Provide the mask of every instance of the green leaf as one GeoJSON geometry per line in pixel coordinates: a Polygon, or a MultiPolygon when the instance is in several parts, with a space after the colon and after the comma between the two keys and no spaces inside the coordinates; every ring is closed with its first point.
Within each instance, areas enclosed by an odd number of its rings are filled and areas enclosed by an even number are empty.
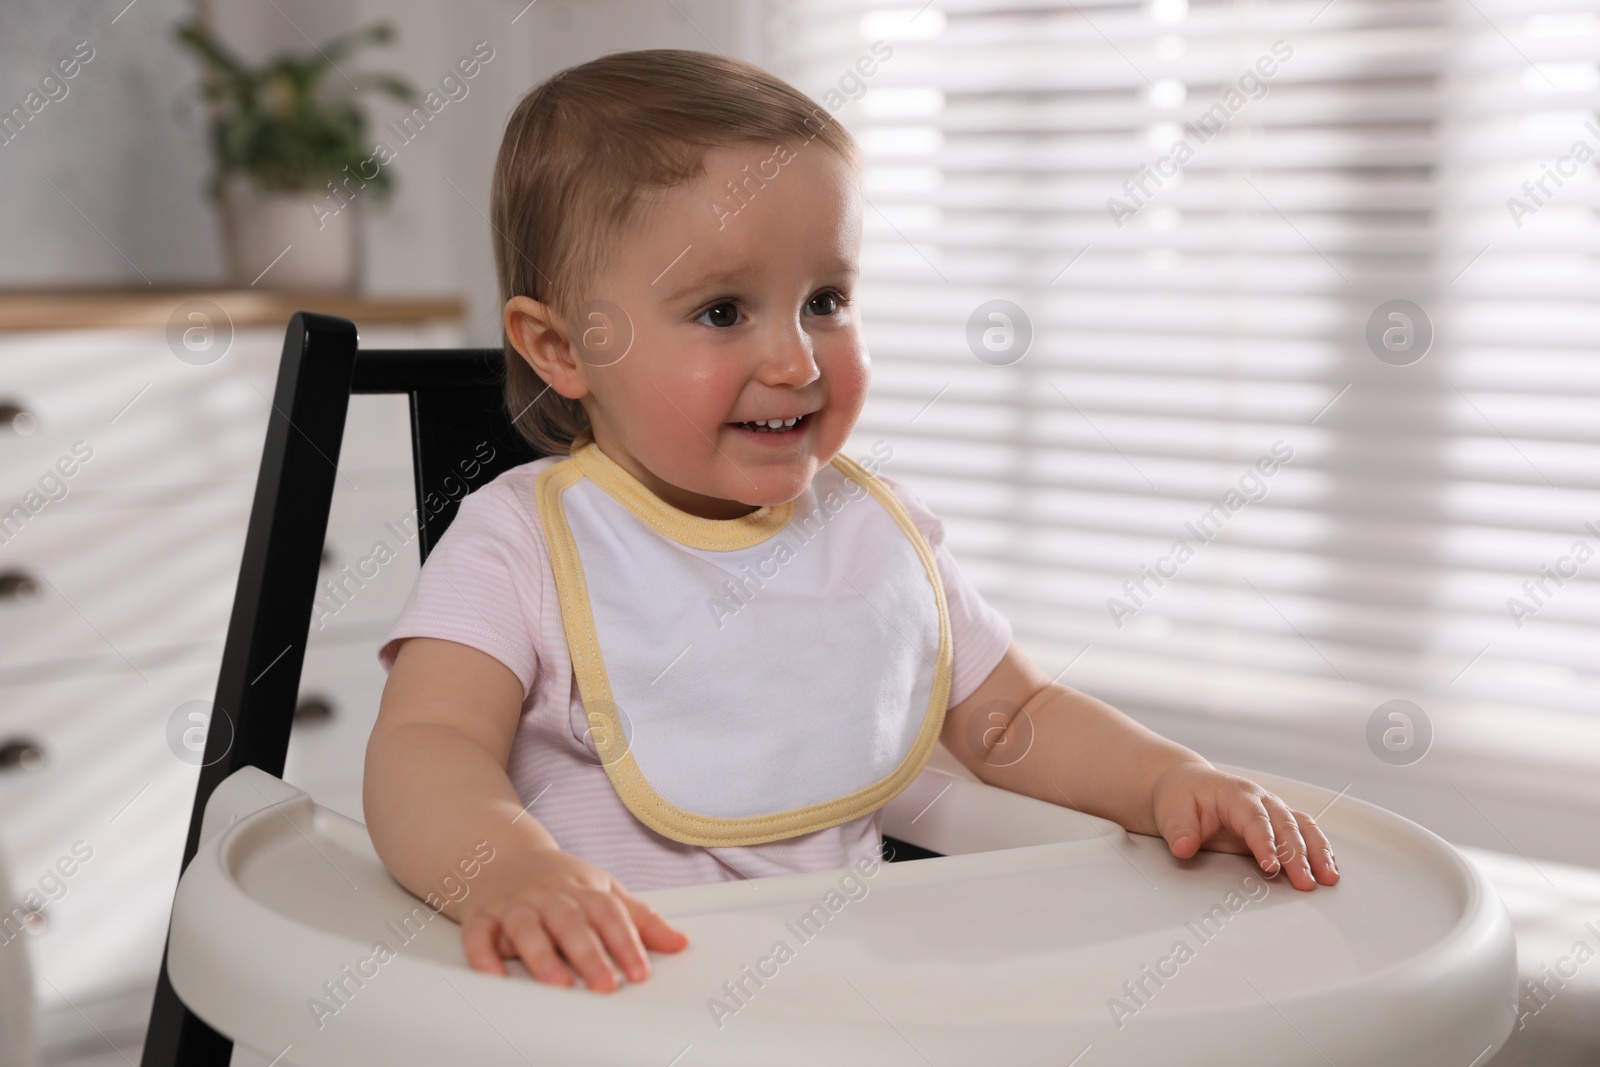
{"type": "Polygon", "coordinates": [[[215,77],[214,83],[206,87],[205,94],[208,100],[224,99],[231,94],[237,104],[251,101],[256,91],[259,78],[250,71],[204,27],[194,21],[177,27],[175,33],[176,40],[199,56],[215,77]]]}
{"type": "Polygon", "coordinates": [[[391,25],[385,22],[379,22],[336,38],[323,45],[318,51],[318,57],[326,64],[334,64],[365,45],[371,43],[386,43],[393,38],[393,30],[391,25]]]}
{"type": "Polygon", "coordinates": [[[414,103],[418,98],[416,91],[409,82],[389,75],[365,74],[358,74],[353,79],[359,89],[380,92],[406,103],[414,103]]]}
{"type": "MultiPolygon", "coordinates": [[[[392,40],[394,30],[382,21],[337,38],[309,54],[280,53],[256,68],[245,65],[204,26],[191,21],[176,28],[175,38],[200,59],[209,74],[201,93],[213,108],[209,136],[214,166],[210,192],[216,197],[229,175],[245,175],[263,190],[288,191],[322,190],[330,180],[343,181],[348,171],[357,175],[371,151],[365,114],[354,98],[362,90],[384,94],[409,103],[416,99],[415,90],[403,79],[387,74],[364,74],[350,83],[340,74],[329,79],[339,60],[364,45],[392,40]]],[[[392,187],[391,174],[381,168],[362,189],[379,198],[392,187]]]]}

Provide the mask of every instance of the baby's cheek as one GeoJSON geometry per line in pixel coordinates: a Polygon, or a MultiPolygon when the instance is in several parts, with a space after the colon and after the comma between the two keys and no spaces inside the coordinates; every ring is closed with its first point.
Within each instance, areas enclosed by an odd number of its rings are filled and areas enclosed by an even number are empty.
{"type": "Polygon", "coordinates": [[[864,346],[858,344],[831,354],[824,371],[828,379],[830,403],[849,416],[849,420],[853,423],[865,401],[871,378],[870,358],[864,346]]]}
{"type": "Polygon", "coordinates": [[[718,365],[702,366],[668,383],[662,383],[662,389],[672,395],[674,411],[669,412],[679,425],[675,427],[705,447],[707,443],[697,430],[713,435],[724,422],[736,413],[745,378],[735,359],[725,359],[718,365]]]}
{"type": "Polygon", "coordinates": [[[701,422],[700,409],[706,406],[703,384],[693,375],[673,372],[671,367],[663,367],[656,361],[642,360],[632,368],[626,368],[626,358],[617,368],[627,370],[624,387],[621,391],[623,403],[616,405],[615,417],[625,423],[631,434],[648,433],[655,441],[674,440],[686,432],[693,434],[689,421],[701,422]]]}
{"type": "Polygon", "coordinates": [[[738,391],[716,374],[695,374],[668,381],[658,380],[636,407],[640,424],[634,432],[648,441],[644,448],[660,466],[656,472],[672,481],[674,476],[686,480],[674,482],[690,488],[704,475],[704,468],[723,465],[714,444],[725,420],[733,413],[738,391]]]}

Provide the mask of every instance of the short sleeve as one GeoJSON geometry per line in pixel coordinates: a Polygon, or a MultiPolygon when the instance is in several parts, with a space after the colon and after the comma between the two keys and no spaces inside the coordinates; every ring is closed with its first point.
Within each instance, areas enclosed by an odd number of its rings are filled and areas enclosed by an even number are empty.
{"type": "Polygon", "coordinates": [[[514,488],[499,479],[463,497],[453,520],[423,565],[408,600],[377,653],[385,672],[391,669],[401,641],[412,636],[448,639],[478,649],[506,665],[522,684],[526,700],[537,674],[538,623],[542,614],[546,568],[543,542],[514,488]]]}
{"type": "Polygon", "coordinates": [[[987,678],[1004,656],[1012,640],[1012,627],[1008,619],[988,603],[962,572],[944,541],[944,529],[941,520],[912,492],[897,480],[878,472],[877,477],[896,494],[932,547],[944,589],[952,634],[952,674],[949,704],[955,706],[968,698],[987,678]]]}

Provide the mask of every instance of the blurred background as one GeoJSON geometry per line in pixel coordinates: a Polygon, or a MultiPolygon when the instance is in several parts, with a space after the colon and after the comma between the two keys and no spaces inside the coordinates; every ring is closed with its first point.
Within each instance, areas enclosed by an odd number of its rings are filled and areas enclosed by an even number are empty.
{"type": "MultiPolygon", "coordinates": [[[[1582,940],[1599,955],[1600,773],[1600,219],[1600,5],[1574,0],[947,0],[902,6],[846,0],[465,0],[447,5],[410,0],[66,0],[0,5],[0,849],[9,905],[0,927],[0,1045],[49,1065],[135,1062],[161,953],[286,321],[301,307],[354,318],[365,346],[498,345],[499,302],[490,254],[489,178],[505,117],[521,94],[559,69],[616,50],[669,46],[726,52],[785,76],[853,131],[868,156],[861,309],[875,366],[871,399],[848,452],[889,442],[887,467],[943,517],[956,556],[1046,669],[1216,760],[1291,775],[1389,807],[1451,840],[1487,869],[1513,912],[1529,983],[1582,940]]],[[[374,652],[417,575],[406,412],[399,398],[358,397],[353,403],[286,779],[359,819],[361,754],[383,680],[374,652]]],[[[1600,963],[1552,985],[1523,987],[1524,1022],[1496,1063],[1594,1063],[1600,1052],[1600,963]]]]}

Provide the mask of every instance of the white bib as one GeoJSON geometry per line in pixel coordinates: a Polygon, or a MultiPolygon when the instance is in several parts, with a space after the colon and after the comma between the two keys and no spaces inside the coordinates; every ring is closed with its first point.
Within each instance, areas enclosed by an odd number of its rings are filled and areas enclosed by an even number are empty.
{"type": "Polygon", "coordinates": [[[940,735],[951,681],[951,636],[944,595],[931,547],[892,491],[860,464],[838,455],[797,499],[730,520],[702,519],[667,505],[589,440],[539,474],[536,503],[550,551],[568,646],[595,748],[621,800],[641,822],[675,841],[702,846],[746,846],[813,832],[875,812],[920,773],[940,735]]]}

